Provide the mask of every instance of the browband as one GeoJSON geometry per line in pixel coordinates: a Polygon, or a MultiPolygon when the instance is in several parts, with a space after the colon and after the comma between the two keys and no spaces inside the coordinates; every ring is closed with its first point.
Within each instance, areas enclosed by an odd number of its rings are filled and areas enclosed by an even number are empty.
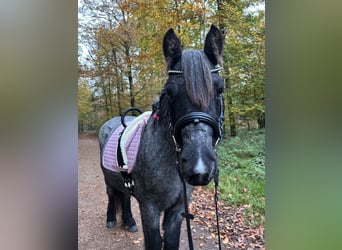
{"type": "MultiPolygon", "coordinates": [[[[211,73],[216,73],[220,71],[221,69],[220,65],[216,65],[213,69],[210,70],[211,73]]],[[[170,70],[169,69],[168,74],[183,74],[183,71],[177,70],[170,70]]]]}

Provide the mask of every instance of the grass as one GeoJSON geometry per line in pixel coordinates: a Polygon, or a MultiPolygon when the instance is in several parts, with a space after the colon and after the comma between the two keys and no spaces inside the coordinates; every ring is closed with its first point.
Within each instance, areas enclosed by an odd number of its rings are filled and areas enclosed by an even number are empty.
{"type": "Polygon", "coordinates": [[[220,199],[232,206],[236,207],[241,206],[247,207],[247,212],[246,216],[252,214],[256,224],[262,223],[265,212],[265,131],[257,129],[248,131],[247,129],[240,129],[237,137],[228,137],[220,142],[217,150],[219,158],[219,165],[220,169],[219,184],[220,199]]]}

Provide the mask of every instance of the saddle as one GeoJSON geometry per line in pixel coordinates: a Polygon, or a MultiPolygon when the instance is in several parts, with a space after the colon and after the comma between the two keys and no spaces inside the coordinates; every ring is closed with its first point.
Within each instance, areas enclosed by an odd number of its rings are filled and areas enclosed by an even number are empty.
{"type": "Polygon", "coordinates": [[[126,124],[120,125],[112,134],[108,140],[103,152],[102,160],[103,166],[108,169],[115,172],[126,172],[130,174],[135,164],[138,151],[140,143],[141,136],[143,129],[151,115],[152,111],[148,111],[143,113],[131,121],[126,124]]]}

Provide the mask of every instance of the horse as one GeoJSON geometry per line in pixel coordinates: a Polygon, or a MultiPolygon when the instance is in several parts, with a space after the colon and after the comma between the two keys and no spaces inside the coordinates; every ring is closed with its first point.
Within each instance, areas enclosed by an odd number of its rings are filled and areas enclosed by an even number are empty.
{"type": "MultiPolygon", "coordinates": [[[[218,175],[218,161],[216,151],[216,145],[222,134],[223,108],[222,92],[224,88],[223,80],[219,74],[220,65],[222,65],[222,57],[223,45],[222,34],[216,26],[212,25],[205,39],[204,48],[200,50],[190,49],[183,50],[180,40],[171,27],[165,34],[162,43],[163,52],[168,74],[168,78],[161,91],[159,98],[152,106],[152,113],[144,126],[139,145],[136,161],[130,177],[134,182],[134,191],[130,190],[124,186],[125,180],[121,174],[104,168],[101,157],[101,167],[103,171],[108,201],[106,225],[110,228],[116,225],[116,213],[121,208],[123,225],[127,231],[134,232],[138,230],[132,214],[130,200],[131,194],[135,197],[139,204],[143,229],[145,249],[151,250],[170,249],[178,249],[181,226],[183,216],[187,209],[184,205],[189,201],[194,186],[206,186],[218,175]],[[162,225],[164,232],[163,239],[161,235],[160,216],[164,214],[162,225]]],[[[99,139],[101,155],[110,135],[120,124],[120,117],[115,117],[103,124],[99,131],[99,139]]],[[[135,120],[134,116],[126,116],[127,121],[135,120]]]]}

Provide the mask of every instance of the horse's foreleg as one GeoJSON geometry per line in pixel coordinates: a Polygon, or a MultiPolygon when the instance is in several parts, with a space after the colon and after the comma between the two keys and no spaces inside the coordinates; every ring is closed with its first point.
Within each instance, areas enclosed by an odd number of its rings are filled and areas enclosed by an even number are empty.
{"type": "Polygon", "coordinates": [[[126,230],[130,232],[136,232],[138,231],[135,220],[134,220],[131,209],[131,202],[130,195],[125,193],[124,193],[123,197],[122,212],[122,219],[126,230]]]}
{"type": "Polygon", "coordinates": [[[182,218],[181,214],[182,210],[182,206],[180,205],[176,205],[176,206],[166,210],[164,213],[163,227],[164,231],[164,248],[165,250],[178,249],[179,247],[179,242],[181,226],[182,218]]]}
{"type": "Polygon", "coordinates": [[[160,235],[160,214],[158,210],[153,207],[140,204],[141,216],[143,228],[145,245],[145,249],[148,250],[160,250],[162,246],[162,239],[160,235]]]}

